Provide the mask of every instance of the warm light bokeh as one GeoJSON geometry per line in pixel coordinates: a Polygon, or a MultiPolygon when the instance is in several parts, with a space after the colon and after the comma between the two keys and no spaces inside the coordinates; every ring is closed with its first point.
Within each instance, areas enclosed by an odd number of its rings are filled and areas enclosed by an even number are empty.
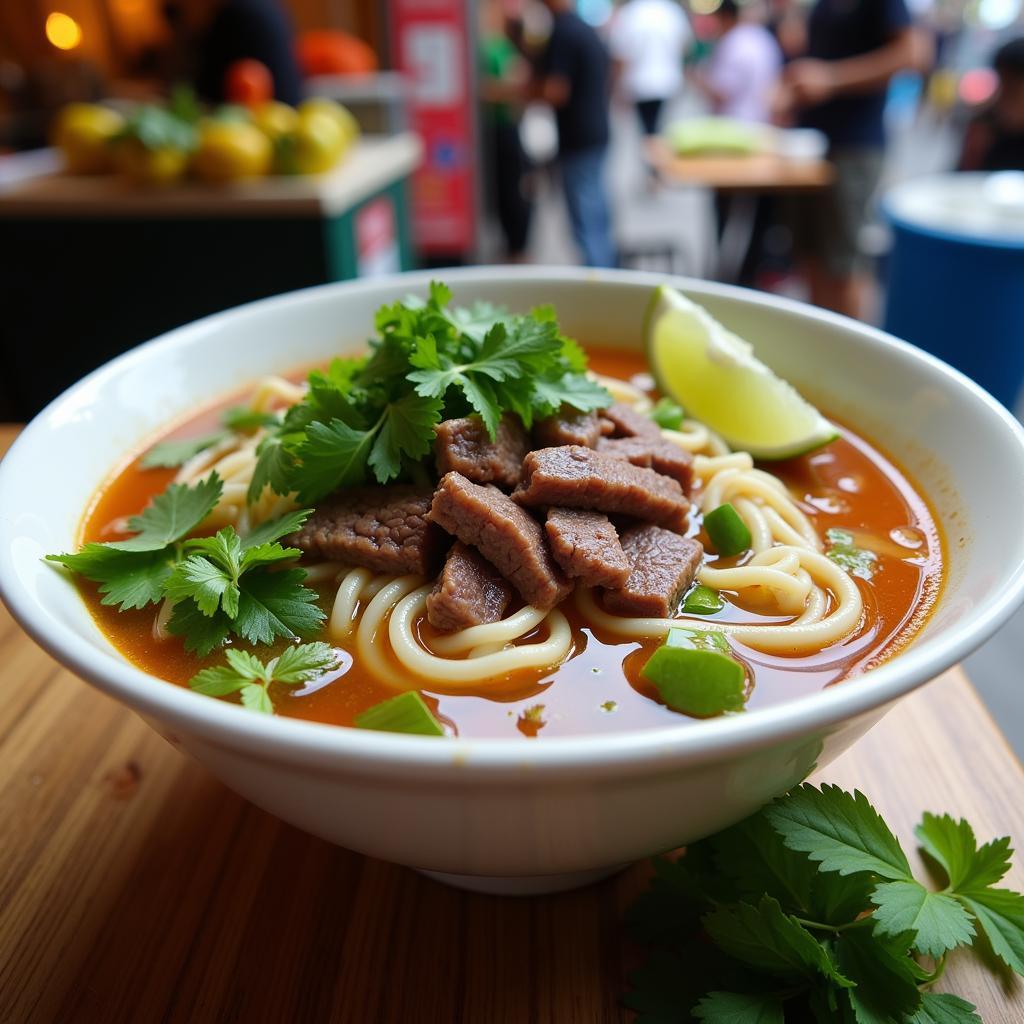
{"type": "Polygon", "coordinates": [[[78,23],[70,16],[61,12],[52,12],[47,17],[45,25],[45,31],[48,41],[57,48],[63,50],[72,50],[80,44],[82,37],[82,31],[78,23]]]}

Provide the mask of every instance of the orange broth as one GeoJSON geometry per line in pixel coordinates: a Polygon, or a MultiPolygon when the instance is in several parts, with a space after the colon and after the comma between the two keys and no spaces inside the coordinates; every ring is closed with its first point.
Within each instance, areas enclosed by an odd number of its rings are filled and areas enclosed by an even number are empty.
{"type": "MultiPolygon", "coordinates": [[[[925,499],[898,467],[874,445],[843,426],[839,440],[807,456],[763,466],[783,480],[821,535],[831,526],[848,530],[878,548],[877,572],[870,581],[856,579],[865,603],[865,626],[849,639],[812,655],[788,656],[764,654],[732,639],[731,646],[752,673],[748,710],[788,701],[856,676],[894,654],[914,636],[932,608],[941,586],[943,553],[939,527],[925,499]]],[[[661,640],[625,641],[583,624],[570,599],[563,607],[573,628],[575,654],[553,671],[524,670],[458,693],[446,693],[433,681],[424,681],[424,695],[434,711],[460,735],[475,737],[530,737],[607,732],[694,722],[657,702],[655,689],[639,677],[639,669],[661,640]]],[[[82,594],[101,631],[127,660],[151,674],[182,686],[201,668],[222,662],[220,651],[203,660],[185,652],[179,638],[159,641],[152,637],[156,608],[124,612],[102,605],[94,585],[83,582],[82,594]]],[[[279,715],[349,726],[357,713],[395,694],[339,647],[340,665],[335,671],[298,690],[274,684],[271,691],[279,715]]],[[[122,539],[125,518],[138,512],[173,479],[175,470],[142,469],[137,456],[103,485],[84,516],[80,542],[122,539]]],[[[646,372],[640,355],[592,349],[590,366],[598,372],[624,379],[646,372]]],[[[220,410],[241,400],[237,395],[168,430],[161,438],[197,436],[216,424],[220,410]]],[[[719,620],[776,622],[787,619],[728,604],[711,618],[719,620]]],[[[329,611],[335,586],[322,589],[322,606],[329,611]]],[[[700,514],[692,512],[690,533],[700,535],[700,514]]]]}

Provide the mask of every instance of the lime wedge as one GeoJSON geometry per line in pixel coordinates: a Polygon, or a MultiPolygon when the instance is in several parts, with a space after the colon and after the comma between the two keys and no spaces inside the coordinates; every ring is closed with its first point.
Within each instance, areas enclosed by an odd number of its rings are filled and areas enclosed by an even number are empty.
{"type": "Polygon", "coordinates": [[[827,444],[838,436],[837,429],[794,389],[754,356],[751,345],[726,329],[699,306],[674,289],[660,285],[645,315],[644,334],[650,369],[663,393],[682,405],[688,415],[717,432],[733,449],[748,451],[757,459],[774,460],[795,457],[827,444]]]}

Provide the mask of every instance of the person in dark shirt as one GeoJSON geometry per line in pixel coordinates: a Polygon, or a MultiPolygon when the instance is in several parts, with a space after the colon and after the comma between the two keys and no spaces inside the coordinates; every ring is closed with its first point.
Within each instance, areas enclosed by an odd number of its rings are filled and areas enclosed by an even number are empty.
{"type": "Polygon", "coordinates": [[[881,175],[885,147],[884,112],[888,82],[898,71],[923,68],[928,62],[928,44],[923,34],[914,29],[905,0],[817,0],[809,16],[806,56],[790,63],[785,72],[778,103],[781,112],[795,115],[799,124],[822,131],[829,141],[829,158],[835,166],[836,180],[829,190],[799,198],[794,242],[809,281],[813,303],[859,318],[867,312],[871,288],[870,268],[859,246],[859,234],[869,215],[870,204],[881,175]]]}
{"type": "Polygon", "coordinates": [[[191,36],[189,45],[194,63],[193,81],[199,97],[212,103],[224,102],[224,74],[232,64],[241,59],[254,59],[265,65],[273,78],[275,99],[295,106],[302,98],[301,75],[296,54],[294,31],[288,16],[277,0],[173,0],[164,4],[164,15],[176,31],[191,36]]]}
{"type": "Polygon", "coordinates": [[[553,17],[552,32],[537,64],[533,92],[555,109],[559,143],[558,157],[566,203],[574,237],[588,266],[611,267],[617,262],[612,234],[611,217],[603,177],[609,134],[610,58],[596,32],[573,12],[571,0],[544,0],[553,17]]]}
{"type": "Polygon", "coordinates": [[[997,50],[993,58],[993,66],[998,76],[999,85],[991,104],[971,121],[966,132],[959,166],[961,170],[974,171],[1024,170],[1024,35],[1007,42],[997,50]]]}

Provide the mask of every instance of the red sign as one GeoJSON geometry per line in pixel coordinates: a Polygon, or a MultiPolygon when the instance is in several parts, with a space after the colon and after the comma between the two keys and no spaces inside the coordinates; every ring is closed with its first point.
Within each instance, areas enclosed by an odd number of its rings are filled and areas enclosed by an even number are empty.
{"type": "Polygon", "coordinates": [[[401,259],[392,200],[387,196],[381,196],[362,207],[355,215],[355,226],[357,261],[357,276],[363,278],[396,273],[401,270],[401,259]]]}
{"type": "Polygon", "coordinates": [[[421,136],[425,149],[424,162],[413,177],[413,232],[417,250],[429,255],[445,255],[469,252],[476,246],[475,168],[477,157],[471,65],[471,32],[468,0],[389,0],[392,51],[396,66],[411,79],[410,115],[411,127],[421,136]]]}

